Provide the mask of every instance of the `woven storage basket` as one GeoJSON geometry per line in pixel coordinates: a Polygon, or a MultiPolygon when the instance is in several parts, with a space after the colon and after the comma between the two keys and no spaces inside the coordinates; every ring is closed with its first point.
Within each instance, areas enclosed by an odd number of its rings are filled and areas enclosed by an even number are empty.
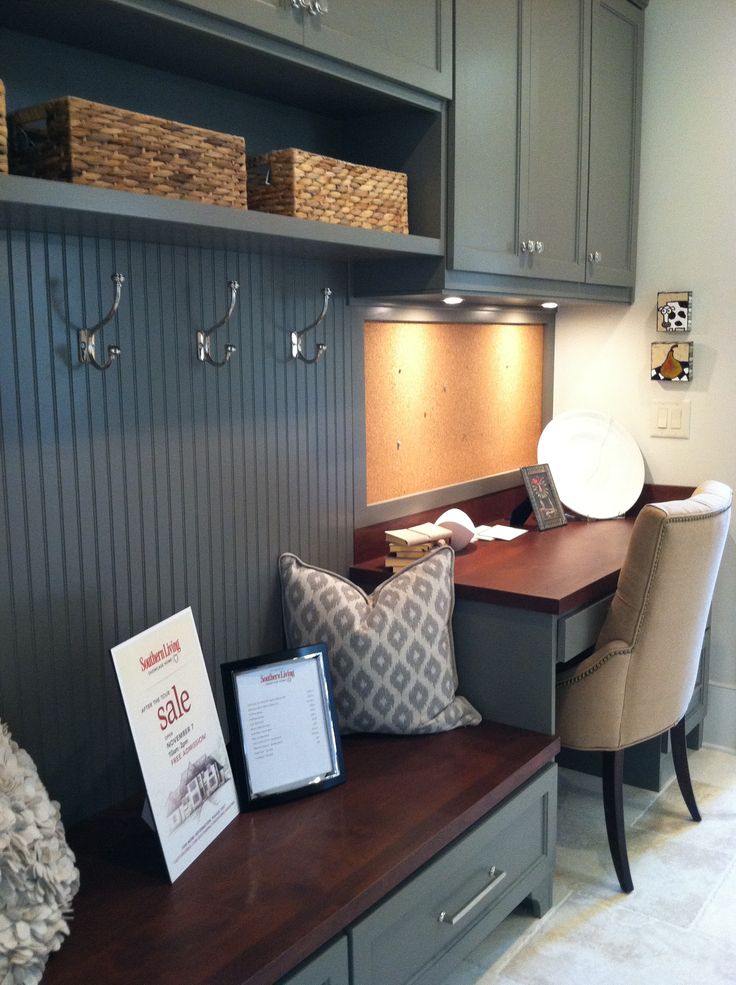
{"type": "Polygon", "coordinates": [[[14,173],[100,187],[242,208],[247,208],[244,139],[238,137],[149,116],[73,97],[59,99],[17,111],[10,116],[11,132],[10,163],[14,173]]]}
{"type": "Polygon", "coordinates": [[[8,152],[7,133],[6,110],[5,89],[2,80],[0,80],[0,173],[8,173],[8,152]]]}
{"type": "Polygon", "coordinates": [[[403,173],[354,164],[292,148],[248,158],[248,198],[251,209],[336,224],[408,234],[407,176],[403,173]]]}

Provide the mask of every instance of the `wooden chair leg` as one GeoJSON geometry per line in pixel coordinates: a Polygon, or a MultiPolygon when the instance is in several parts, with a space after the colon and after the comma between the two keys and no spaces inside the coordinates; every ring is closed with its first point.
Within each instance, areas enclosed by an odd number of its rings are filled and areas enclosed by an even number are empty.
{"type": "Polygon", "coordinates": [[[623,809],[623,772],[624,750],[603,751],[602,786],[606,827],[610,852],[616,873],[623,892],[629,893],[634,889],[630,871],[626,844],[623,809]]]}
{"type": "Polygon", "coordinates": [[[685,722],[684,718],[670,729],[670,735],[673,760],[678,784],[685,803],[694,821],[701,821],[701,816],[693,792],[689,770],[685,729],[685,722]]]}

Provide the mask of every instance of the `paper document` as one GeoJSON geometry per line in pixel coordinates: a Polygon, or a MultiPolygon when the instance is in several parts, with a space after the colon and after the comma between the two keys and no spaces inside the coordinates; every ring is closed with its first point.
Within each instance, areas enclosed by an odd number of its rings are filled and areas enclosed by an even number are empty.
{"type": "Polygon", "coordinates": [[[186,608],[111,649],[111,654],[144,779],[151,813],[172,882],[184,871],[239,813],[230,764],[191,608],[186,608]]]}
{"type": "Polygon", "coordinates": [[[236,686],[241,718],[244,728],[243,738],[251,793],[257,795],[306,784],[315,778],[329,774],[334,766],[328,741],[328,727],[317,659],[272,664],[238,674],[236,686]]]}
{"type": "Polygon", "coordinates": [[[528,529],[510,527],[505,525],[497,524],[492,526],[486,525],[480,525],[475,528],[475,535],[478,540],[490,541],[495,540],[501,540],[510,541],[528,532],[528,529]]]}

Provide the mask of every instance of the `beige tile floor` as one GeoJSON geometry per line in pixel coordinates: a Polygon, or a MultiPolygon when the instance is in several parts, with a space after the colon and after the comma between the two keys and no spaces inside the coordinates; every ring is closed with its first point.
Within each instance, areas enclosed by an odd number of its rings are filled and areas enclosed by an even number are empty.
{"type": "Polygon", "coordinates": [[[704,820],[699,825],[691,821],[674,780],[659,795],[625,786],[625,813],[630,864],[635,888],[631,895],[621,893],[612,868],[606,839],[599,779],[566,770],[559,771],[558,841],[553,908],[539,921],[520,907],[448,977],[446,985],[723,985],[736,982],[736,755],[705,748],[689,754],[694,790],[704,820]]]}

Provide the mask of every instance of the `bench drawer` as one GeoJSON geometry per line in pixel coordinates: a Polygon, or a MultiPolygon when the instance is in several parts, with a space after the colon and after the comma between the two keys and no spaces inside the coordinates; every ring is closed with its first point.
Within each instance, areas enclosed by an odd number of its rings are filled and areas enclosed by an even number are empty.
{"type": "Polygon", "coordinates": [[[349,969],[347,940],[346,936],[340,936],[329,944],[295,971],[280,980],[279,985],[349,985],[349,969]]]}
{"type": "Polygon", "coordinates": [[[519,791],[471,829],[349,930],[353,971],[352,985],[398,985],[442,983],[447,969],[471,950],[547,877],[551,878],[554,856],[556,811],[556,766],[549,765],[519,791]]]}

